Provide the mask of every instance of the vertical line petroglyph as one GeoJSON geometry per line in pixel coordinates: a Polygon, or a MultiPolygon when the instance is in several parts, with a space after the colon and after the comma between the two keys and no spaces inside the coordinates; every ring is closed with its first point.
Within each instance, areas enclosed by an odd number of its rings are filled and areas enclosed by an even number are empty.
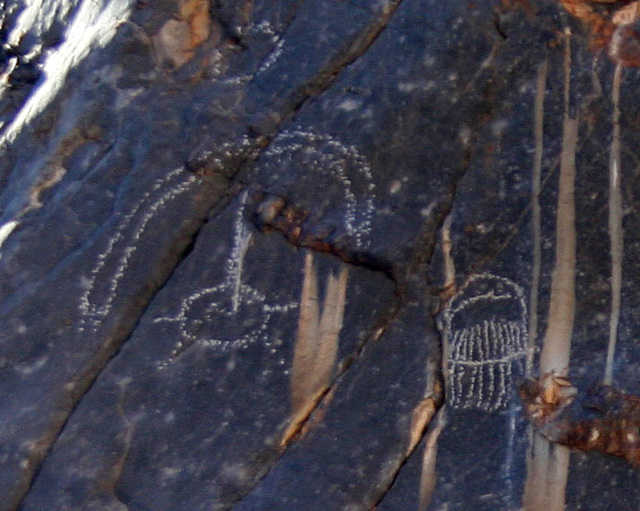
{"type": "Polygon", "coordinates": [[[621,303],[622,271],[624,242],[622,221],[623,215],[622,207],[621,182],[620,112],[620,83],[623,68],[621,64],[617,64],[614,74],[612,92],[613,113],[612,118],[612,138],[610,150],[609,169],[609,209],[608,224],[610,240],[611,275],[611,307],[607,356],[603,383],[611,386],[613,375],[613,365],[617,340],[621,303]]]}
{"type": "Polygon", "coordinates": [[[537,339],[538,321],[537,309],[539,289],[541,257],[541,220],[540,199],[543,147],[544,101],[548,71],[548,59],[546,58],[538,69],[534,110],[534,129],[535,145],[534,162],[532,172],[532,219],[533,247],[532,275],[529,304],[529,340],[526,364],[526,376],[530,377],[533,368],[535,349],[535,344],[537,339]]]}
{"type": "Polygon", "coordinates": [[[241,204],[240,211],[235,220],[235,233],[234,244],[231,256],[229,260],[229,277],[232,282],[232,312],[237,313],[240,307],[242,290],[242,276],[244,260],[251,242],[252,235],[244,223],[244,210],[248,193],[244,192],[241,199],[241,204]]]}
{"type": "MultiPolygon", "coordinates": [[[[556,254],[551,286],[551,292],[547,325],[540,358],[540,374],[552,373],[566,377],[569,367],[571,342],[575,313],[575,276],[576,254],[575,199],[575,160],[579,121],[570,116],[571,56],[571,34],[569,28],[565,29],[563,135],[556,220],[556,254]]],[[[528,511],[563,511],[565,507],[565,495],[569,464],[569,449],[563,446],[552,444],[539,435],[533,434],[527,465],[527,474],[523,499],[523,510],[528,511]]]]}
{"type": "Polygon", "coordinates": [[[324,392],[330,385],[338,352],[339,337],[342,326],[346,299],[346,292],[348,277],[348,267],[343,265],[338,276],[330,274],[328,278],[323,302],[321,309],[318,288],[318,279],[312,252],[306,252],[305,261],[303,287],[300,302],[300,313],[291,373],[291,397],[292,411],[289,425],[282,438],[282,445],[286,445],[299,430],[303,422],[309,415],[324,392]]]}

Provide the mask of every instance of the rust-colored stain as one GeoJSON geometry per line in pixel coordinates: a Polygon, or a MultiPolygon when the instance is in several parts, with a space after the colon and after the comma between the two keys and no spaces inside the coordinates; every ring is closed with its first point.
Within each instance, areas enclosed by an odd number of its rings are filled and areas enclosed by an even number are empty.
{"type": "Polygon", "coordinates": [[[436,412],[442,404],[442,390],[440,385],[436,384],[433,395],[422,399],[413,410],[410,428],[409,444],[407,450],[407,455],[411,454],[422,438],[427,428],[432,421],[436,412]]]}
{"type": "Polygon", "coordinates": [[[522,387],[520,393],[525,406],[525,412],[538,431],[549,440],[576,449],[587,451],[595,451],[621,457],[635,466],[640,467],[640,397],[627,394],[607,385],[599,385],[578,399],[578,391],[564,378],[558,378],[551,374],[546,374],[537,381],[529,380],[522,387]]]}
{"type": "Polygon", "coordinates": [[[189,0],[181,5],[180,14],[180,18],[188,23],[189,27],[189,44],[187,49],[193,51],[209,37],[210,33],[211,21],[209,13],[209,0],[189,0]]]}
{"type": "Polygon", "coordinates": [[[638,22],[640,10],[638,1],[612,0],[559,0],[564,9],[570,14],[584,23],[590,31],[592,47],[597,48],[608,48],[609,55],[613,61],[626,67],[640,67],[640,29],[638,22]]]}

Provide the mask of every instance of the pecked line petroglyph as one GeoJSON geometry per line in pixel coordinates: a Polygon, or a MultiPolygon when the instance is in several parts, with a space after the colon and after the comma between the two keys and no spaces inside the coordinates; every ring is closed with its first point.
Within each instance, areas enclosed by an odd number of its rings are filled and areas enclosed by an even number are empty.
{"type": "Polygon", "coordinates": [[[80,298],[79,309],[82,316],[79,331],[95,331],[112,310],[114,302],[119,294],[122,283],[127,274],[127,269],[138,249],[139,244],[149,224],[167,204],[182,194],[192,189],[197,178],[187,173],[180,167],[158,179],[119,223],[111,237],[107,240],[105,249],[98,257],[96,263],[83,284],[85,289],[80,298]]]}
{"type": "Polygon", "coordinates": [[[183,299],[176,314],[155,319],[153,323],[164,323],[177,325],[179,339],[174,348],[169,361],[160,362],[159,368],[164,369],[187,349],[196,343],[220,353],[244,349],[258,342],[271,346],[268,328],[273,315],[286,314],[298,307],[298,302],[280,303],[272,303],[265,293],[243,282],[244,259],[250,247],[252,235],[244,220],[247,192],[241,196],[241,204],[235,216],[231,251],[226,263],[224,280],[211,286],[201,288],[183,299]],[[243,321],[237,317],[242,313],[243,321]]]}
{"type": "Polygon", "coordinates": [[[352,239],[357,249],[366,248],[369,244],[368,238],[371,232],[372,217],[374,212],[375,188],[370,165],[358,149],[352,145],[346,145],[329,135],[300,130],[281,133],[265,153],[264,163],[259,168],[276,181],[282,168],[291,167],[305,168],[304,181],[295,188],[304,194],[304,187],[312,181],[314,190],[321,186],[329,192],[337,187],[344,200],[343,227],[348,237],[352,239]]]}
{"type": "Polygon", "coordinates": [[[484,410],[490,412],[505,408],[512,396],[513,379],[515,374],[523,374],[527,350],[527,309],[523,288],[506,278],[486,273],[473,276],[449,303],[444,312],[444,334],[449,347],[448,372],[448,402],[455,408],[484,410]]]}

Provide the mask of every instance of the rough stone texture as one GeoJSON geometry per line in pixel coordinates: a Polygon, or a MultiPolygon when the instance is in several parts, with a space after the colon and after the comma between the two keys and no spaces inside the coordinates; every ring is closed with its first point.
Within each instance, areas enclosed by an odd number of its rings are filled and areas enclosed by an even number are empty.
{"type": "MultiPolygon", "coordinates": [[[[547,325],[554,266],[558,180],[563,150],[567,161],[567,117],[580,120],[576,150],[576,319],[572,335],[570,375],[579,389],[603,379],[611,308],[608,210],[610,153],[616,150],[614,63],[591,43],[591,30],[552,1],[366,0],[295,0],[45,1],[35,14],[24,1],[0,2],[0,333],[0,510],[350,509],[532,509],[523,492],[530,473],[527,457],[532,436],[515,389],[525,376],[528,339],[537,323],[534,341],[539,352],[547,325]],[[533,176],[536,155],[541,155],[540,230],[536,236],[533,176]],[[536,125],[536,98],[543,98],[542,125],[536,125]],[[534,281],[536,246],[540,247],[539,284],[534,281]]],[[[640,323],[637,128],[636,69],[621,70],[619,139],[624,248],[620,322],[612,383],[631,393],[640,393],[639,350],[633,339],[640,323]]],[[[567,509],[630,509],[640,503],[637,469],[600,454],[572,453],[565,494],[567,509]]]]}

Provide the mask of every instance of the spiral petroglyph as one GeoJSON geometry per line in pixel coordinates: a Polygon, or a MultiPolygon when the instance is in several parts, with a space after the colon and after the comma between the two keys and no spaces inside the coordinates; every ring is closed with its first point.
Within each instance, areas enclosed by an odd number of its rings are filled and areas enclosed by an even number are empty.
{"type": "Polygon", "coordinates": [[[514,374],[523,374],[527,348],[527,310],[523,289],[509,279],[489,274],[473,276],[449,303],[443,314],[445,340],[448,347],[448,400],[454,408],[494,411],[505,407],[511,398],[514,374]]]}

